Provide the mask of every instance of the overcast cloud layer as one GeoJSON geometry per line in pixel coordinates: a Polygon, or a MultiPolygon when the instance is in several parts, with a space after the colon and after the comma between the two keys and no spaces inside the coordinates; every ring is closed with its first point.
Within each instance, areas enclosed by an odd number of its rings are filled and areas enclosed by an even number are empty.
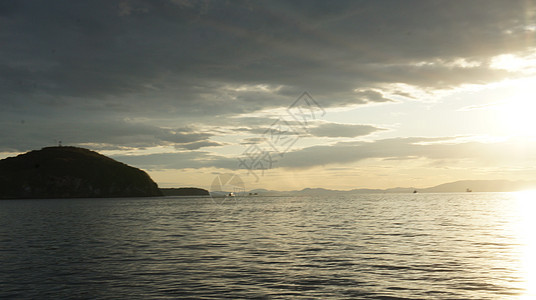
{"type": "MultiPolygon", "coordinates": [[[[0,130],[0,151],[20,152],[55,144],[59,139],[70,145],[88,145],[95,149],[144,149],[156,146],[172,146],[180,154],[165,154],[182,158],[172,168],[209,167],[234,168],[234,159],[208,152],[221,146],[260,143],[260,136],[278,117],[277,113],[267,114],[268,109],[284,109],[306,90],[326,109],[378,103],[393,103],[401,100],[422,101],[422,93],[453,89],[469,84],[487,84],[520,75],[493,65],[493,57],[508,53],[523,56],[533,53],[536,5],[530,1],[191,1],[107,1],[0,1],[0,130]],[[242,135],[234,142],[223,142],[220,138],[235,134],[242,135]]],[[[325,122],[311,124],[306,136],[329,139],[340,138],[339,142],[292,150],[282,162],[283,167],[305,168],[326,163],[342,163],[373,157],[433,156],[441,151],[431,146],[415,146],[410,139],[384,140],[368,144],[350,140],[386,130],[379,124],[345,124],[325,122]],[[396,153],[385,153],[385,147],[400,147],[396,153]],[[338,152],[337,158],[323,158],[338,152]]]]}

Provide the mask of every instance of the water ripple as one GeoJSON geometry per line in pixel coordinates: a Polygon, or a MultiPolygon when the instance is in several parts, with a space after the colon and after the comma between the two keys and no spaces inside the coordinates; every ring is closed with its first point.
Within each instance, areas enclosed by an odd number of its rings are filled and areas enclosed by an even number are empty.
{"type": "Polygon", "coordinates": [[[217,205],[203,198],[109,199],[23,200],[0,202],[0,298],[111,298],[254,299],[309,299],[314,298],[361,299],[512,299],[529,294],[524,269],[523,255],[527,241],[519,238],[518,228],[521,217],[512,204],[515,200],[511,194],[474,194],[361,195],[326,199],[319,197],[298,197],[246,198],[242,201],[217,205]]]}

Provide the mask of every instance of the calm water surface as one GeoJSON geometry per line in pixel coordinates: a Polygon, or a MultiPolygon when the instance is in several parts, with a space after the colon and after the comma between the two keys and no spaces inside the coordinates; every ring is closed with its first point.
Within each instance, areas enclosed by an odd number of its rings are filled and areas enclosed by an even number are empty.
{"type": "Polygon", "coordinates": [[[295,298],[312,299],[524,299],[536,296],[536,237],[534,233],[536,198],[532,193],[466,193],[462,194],[390,194],[318,197],[256,197],[218,203],[208,198],[102,199],[28,200],[0,201],[0,298],[101,298],[284,299],[295,298]]]}

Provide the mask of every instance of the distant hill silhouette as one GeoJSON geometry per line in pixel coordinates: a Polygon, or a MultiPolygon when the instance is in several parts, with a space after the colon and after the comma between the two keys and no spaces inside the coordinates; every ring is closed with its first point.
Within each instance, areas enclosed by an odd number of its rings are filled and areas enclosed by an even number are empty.
{"type": "Polygon", "coordinates": [[[420,193],[453,193],[466,192],[469,190],[473,192],[512,192],[532,189],[536,189],[536,181],[521,181],[499,180],[463,180],[442,184],[427,188],[419,188],[411,187],[405,188],[401,187],[385,189],[369,189],[365,188],[349,190],[335,190],[320,188],[305,188],[301,190],[287,191],[280,191],[260,189],[253,190],[249,192],[258,192],[259,195],[272,196],[295,195],[316,195],[320,196],[324,195],[357,194],[388,193],[412,193],[416,191],[420,193]]]}
{"type": "Polygon", "coordinates": [[[146,172],[119,162],[93,151],[87,149],[75,147],[47,147],[40,150],[36,150],[16,156],[0,160],[0,199],[19,198],[75,198],[86,197],[90,198],[97,197],[136,197],[161,196],[162,194],[157,185],[146,172]]]}
{"type": "Polygon", "coordinates": [[[210,192],[204,189],[188,187],[189,188],[162,188],[160,189],[165,196],[210,196],[210,192]]]}
{"type": "Polygon", "coordinates": [[[496,180],[462,180],[443,184],[429,188],[419,190],[419,192],[429,192],[433,193],[448,192],[464,192],[468,189],[474,192],[510,192],[536,188],[535,182],[525,181],[496,180]]]}

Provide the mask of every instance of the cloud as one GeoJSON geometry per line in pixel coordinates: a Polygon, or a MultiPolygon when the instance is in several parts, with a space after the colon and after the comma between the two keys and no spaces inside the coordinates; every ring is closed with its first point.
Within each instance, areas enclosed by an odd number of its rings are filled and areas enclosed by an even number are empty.
{"type": "Polygon", "coordinates": [[[392,100],[384,97],[384,95],[380,92],[372,90],[359,90],[361,91],[356,91],[357,97],[363,99],[361,100],[363,103],[372,102],[390,102],[394,100],[392,100]]]}
{"type": "MultiPolygon", "coordinates": [[[[298,135],[301,137],[309,136],[310,137],[343,137],[350,138],[368,135],[374,132],[386,129],[376,127],[372,125],[360,124],[346,124],[315,120],[308,122],[307,126],[295,120],[277,119],[264,119],[265,124],[257,122],[247,127],[240,127],[233,130],[240,133],[247,133],[259,135],[255,137],[250,137],[243,140],[242,144],[253,144],[263,142],[268,136],[281,135],[298,135]]],[[[290,119],[290,115],[285,117],[290,119]]]]}
{"type": "Polygon", "coordinates": [[[233,170],[238,168],[238,160],[234,158],[229,158],[203,151],[185,151],[187,152],[166,153],[162,153],[143,155],[112,155],[111,157],[121,162],[142,168],[152,170],[175,169],[186,169],[191,168],[195,169],[204,168],[221,168],[233,170]]]}
{"type": "Polygon", "coordinates": [[[214,147],[221,146],[225,145],[225,144],[217,142],[205,140],[200,141],[196,142],[182,144],[176,145],[176,148],[181,148],[191,150],[197,150],[201,148],[208,147],[214,147]]]}
{"type": "Polygon", "coordinates": [[[532,41],[532,19],[519,17],[535,12],[532,1],[466,1],[462,3],[443,1],[418,1],[410,5],[396,1],[340,1],[328,4],[322,1],[225,2],[221,1],[102,1],[70,1],[39,2],[31,1],[3,1],[0,5],[0,52],[0,117],[9,132],[3,133],[0,147],[23,150],[49,143],[57,137],[79,143],[107,143],[111,146],[148,147],[165,143],[178,144],[187,149],[204,145],[216,146],[207,132],[185,133],[168,131],[191,124],[231,124],[230,118],[275,108],[286,108],[305,90],[324,108],[393,101],[388,86],[404,84],[418,90],[452,89],[468,83],[482,84],[517,75],[512,70],[498,68],[493,58],[510,53],[522,53],[532,41]],[[153,128],[136,125],[126,127],[108,120],[113,119],[144,118],[153,128]],[[39,123],[47,134],[28,128],[39,123]],[[20,120],[26,120],[26,126],[20,126],[20,120]],[[90,124],[104,120],[104,125],[90,124]]]}
{"type": "Polygon", "coordinates": [[[244,140],[240,143],[243,145],[247,145],[258,144],[266,141],[266,138],[262,137],[252,137],[254,138],[250,138],[242,139],[244,140]]]}
{"type": "Polygon", "coordinates": [[[367,142],[341,142],[334,145],[314,146],[286,153],[284,157],[280,162],[279,167],[295,169],[303,169],[334,164],[349,164],[372,158],[394,160],[403,160],[421,158],[425,158],[433,160],[444,160],[459,161],[467,159],[476,160],[490,164],[506,164],[512,166],[518,164],[524,164],[528,161],[536,160],[536,143],[510,141],[493,143],[475,142],[457,142],[452,138],[393,138],[367,142]]]}
{"type": "MultiPolygon", "coordinates": [[[[531,142],[511,140],[500,142],[457,141],[457,137],[428,138],[418,137],[410,138],[396,138],[379,140],[368,142],[361,141],[347,142],[341,142],[331,145],[312,146],[288,152],[282,156],[272,156],[273,162],[271,168],[302,170],[310,168],[343,165],[348,166],[367,159],[377,159],[386,161],[427,159],[429,167],[461,166],[467,168],[466,164],[475,164],[489,168],[497,167],[518,168],[526,168],[528,161],[536,161],[536,143],[531,142]]],[[[229,157],[203,151],[190,151],[184,152],[126,156],[112,156],[118,160],[142,168],[154,170],[171,169],[204,168],[223,168],[232,171],[244,170],[248,164],[240,164],[237,157],[229,157]]],[[[241,155],[241,159],[249,159],[241,155]]]]}
{"type": "Polygon", "coordinates": [[[39,149],[45,146],[56,145],[60,140],[65,145],[84,145],[106,150],[117,149],[135,149],[169,145],[179,148],[194,149],[205,147],[223,145],[209,140],[213,134],[188,127],[170,129],[139,122],[134,122],[123,120],[101,119],[97,120],[49,119],[39,119],[23,120],[11,119],[0,121],[0,126],[11,129],[0,131],[0,151],[24,151],[30,149],[39,149]]]}
{"type": "Polygon", "coordinates": [[[155,129],[160,132],[155,136],[160,140],[183,145],[188,144],[196,142],[203,141],[209,138],[211,134],[203,132],[190,132],[190,129],[187,129],[186,132],[182,131],[184,129],[171,130],[159,129],[155,129]]]}
{"type": "MultiPolygon", "coordinates": [[[[518,22],[526,7],[523,1],[511,3],[470,1],[462,5],[446,2],[418,2],[410,6],[398,2],[376,3],[341,2],[328,6],[317,2],[229,3],[208,0],[202,4],[177,5],[173,2],[104,1],[39,3],[22,1],[8,4],[3,15],[1,72],[4,78],[11,78],[2,88],[14,94],[65,97],[72,101],[79,97],[103,98],[130,95],[145,95],[173,105],[171,98],[193,112],[196,108],[188,105],[194,99],[202,99],[207,108],[219,102],[214,97],[221,96],[229,85],[260,85],[279,86],[297,91],[310,90],[315,95],[326,98],[337,91],[350,96],[352,90],[377,83],[403,82],[428,86],[442,86],[437,79],[443,77],[457,85],[456,78],[476,79],[475,75],[491,79],[485,68],[452,68],[452,64],[415,65],[411,71],[406,68],[411,64],[442,58],[446,61],[467,57],[482,62],[492,56],[520,49],[526,44],[526,31],[518,22]]],[[[245,90],[229,95],[249,104],[248,110],[276,104],[277,95],[271,95],[271,101],[257,101],[251,97],[255,92],[245,90]]]]}
{"type": "Polygon", "coordinates": [[[383,129],[369,125],[351,124],[328,123],[324,123],[320,125],[309,129],[309,133],[317,137],[343,137],[350,138],[367,135],[383,129]]]}

